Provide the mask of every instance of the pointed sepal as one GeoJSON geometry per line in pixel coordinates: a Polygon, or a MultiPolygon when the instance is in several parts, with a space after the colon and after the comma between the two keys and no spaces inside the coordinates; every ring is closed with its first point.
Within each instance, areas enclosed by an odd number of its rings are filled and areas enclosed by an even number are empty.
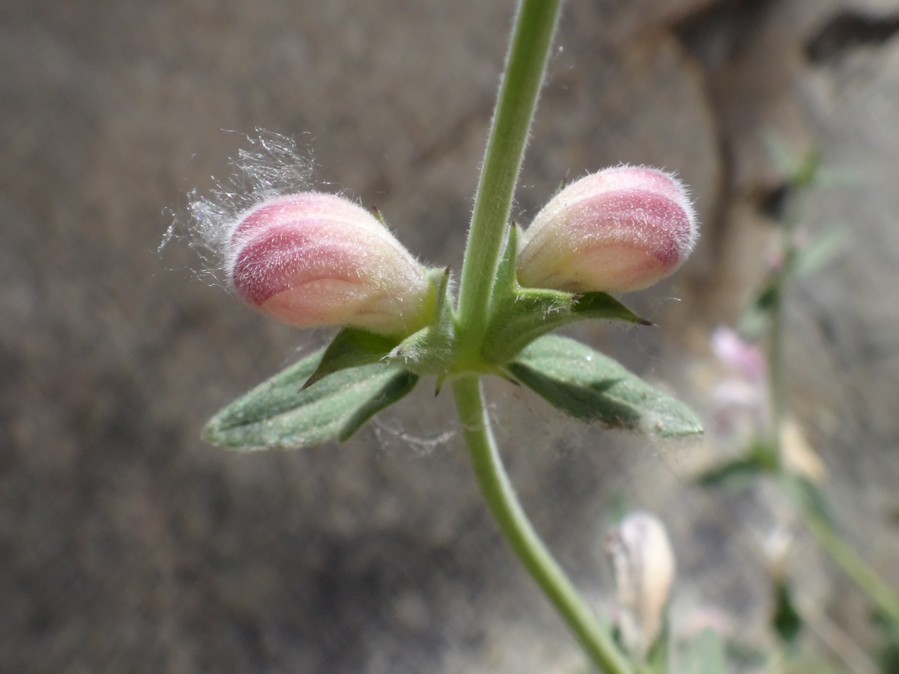
{"type": "Polygon", "coordinates": [[[349,368],[376,363],[384,359],[397,344],[397,339],[353,328],[343,328],[326,348],[318,365],[314,372],[304,384],[302,388],[306,389],[328,375],[349,368]]]}

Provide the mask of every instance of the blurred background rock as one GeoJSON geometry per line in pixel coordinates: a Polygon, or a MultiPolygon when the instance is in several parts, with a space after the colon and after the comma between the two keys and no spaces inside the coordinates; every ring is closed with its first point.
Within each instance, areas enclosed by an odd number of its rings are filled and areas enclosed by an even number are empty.
{"type": "MultiPolygon", "coordinates": [[[[567,634],[508,552],[479,500],[445,393],[435,402],[427,387],[347,444],[298,453],[231,454],[206,446],[197,435],[212,412],[325,338],[276,325],[249,311],[197,273],[197,258],[182,239],[156,250],[191,188],[207,189],[257,126],[290,135],[314,153],[320,186],[343,190],[380,209],[403,241],[427,262],[457,268],[513,7],[510,1],[385,0],[309,2],[224,0],[36,2],[9,0],[0,7],[0,636],[0,670],[11,672],[347,672],[581,672],[584,664],[567,634]]],[[[734,321],[758,275],[771,227],[763,207],[784,184],[762,143],[764,133],[775,133],[797,154],[817,146],[826,166],[851,174],[849,182],[817,194],[802,215],[809,229],[845,225],[849,243],[831,266],[798,287],[788,303],[790,395],[809,440],[830,469],[829,487],[849,539],[891,583],[899,586],[899,455],[899,313],[897,306],[899,179],[899,11],[894,0],[671,1],[568,1],[515,208],[525,223],[563,180],[618,162],[651,163],[676,171],[692,187],[705,229],[699,252],[675,281],[631,300],[663,328],[647,331],[598,324],[578,333],[707,410],[708,333],[717,323],[734,321]]],[[[745,634],[760,634],[769,605],[766,562],[745,527],[765,536],[765,514],[745,499],[720,500],[685,483],[693,467],[715,451],[707,445],[660,446],[565,424],[540,402],[499,382],[490,384],[502,444],[525,504],[562,561],[598,606],[607,601],[610,578],[599,553],[613,502],[658,511],[669,525],[680,562],[682,615],[719,611],[745,634]]],[[[809,646],[834,651],[857,672],[870,671],[864,601],[808,544],[798,547],[792,568],[802,580],[801,605],[815,620],[809,646]]]]}

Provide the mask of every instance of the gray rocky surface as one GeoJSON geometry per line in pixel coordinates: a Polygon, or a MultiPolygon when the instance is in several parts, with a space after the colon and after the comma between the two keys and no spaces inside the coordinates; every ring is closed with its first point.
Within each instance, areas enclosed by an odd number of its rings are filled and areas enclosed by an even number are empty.
{"type": "MultiPolygon", "coordinates": [[[[458,266],[513,3],[392,0],[311,2],[182,0],[166,3],[92,1],[7,3],[0,9],[0,501],[0,670],[12,672],[270,672],[361,673],[585,671],[565,631],[514,563],[483,510],[452,421],[450,401],[422,389],[351,442],[300,453],[234,455],[203,445],[198,433],[209,414],[325,337],[284,328],[246,310],[196,269],[198,259],[181,238],[156,252],[174,212],[183,214],[189,189],[207,189],[257,126],[290,135],[315,153],[317,185],[346,191],[382,211],[402,241],[429,263],[458,266]]],[[[692,188],[705,228],[697,258],[673,281],[632,301],[664,327],[647,332],[602,325],[578,333],[705,407],[707,391],[692,374],[708,361],[707,334],[716,323],[734,320],[771,232],[759,206],[781,183],[759,138],[773,130],[798,152],[818,145],[827,165],[853,175],[849,183],[819,192],[802,213],[809,228],[846,225],[850,243],[831,267],[800,285],[788,307],[791,392],[808,435],[830,467],[831,486],[851,541],[897,586],[899,312],[895,309],[899,198],[899,36],[895,1],[792,0],[775,2],[569,0],[515,208],[525,222],[564,179],[620,161],[658,164],[677,171],[692,188]]],[[[657,510],[667,516],[681,563],[683,604],[720,606],[750,632],[767,609],[764,559],[741,548],[742,520],[763,517],[757,502],[718,502],[685,486],[690,469],[713,451],[708,446],[654,447],[599,431],[565,427],[542,403],[497,381],[489,387],[504,449],[526,505],[568,569],[597,604],[606,600],[609,578],[599,556],[611,502],[657,510]]],[[[827,571],[806,546],[796,560],[813,565],[802,599],[821,630],[845,631],[865,645],[861,603],[845,581],[812,582],[827,571]]],[[[852,653],[852,671],[870,671],[864,655],[852,653]]]]}

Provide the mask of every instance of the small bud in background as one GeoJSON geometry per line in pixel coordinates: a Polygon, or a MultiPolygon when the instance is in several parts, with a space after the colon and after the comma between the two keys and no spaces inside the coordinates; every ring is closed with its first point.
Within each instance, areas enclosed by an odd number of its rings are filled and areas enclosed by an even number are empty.
{"type": "Polygon", "coordinates": [[[345,198],[331,194],[310,192],[278,197],[263,202],[240,215],[234,225],[227,242],[226,265],[229,282],[237,294],[249,304],[288,324],[300,327],[335,325],[351,326],[387,335],[409,334],[424,324],[429,286],[426,271],[380,222],[369,212],[345,198]]]}
{"type": "Polygon", "coordinates": [[[606,541],[606,550],[612,562],[615,575],[618,605],[618,626],[624,646],[639,659],[643,660],[659,636],[664,622],[664,617],[675,575],[675,562],[671,546],[663,523],[656,516],[642,512],[634,512],[624,518],[616,530],[610,533],[606,541]]]}
{"type": "Polygon", "coordinates": [[[698,237],[698,228],[693,208],[684,186],[670,174],[651,168],[621,166],[603,170],[572,183],[549,201],[523,235],[517,266],[518,279],[523,286],[577,292],[627,292],[645,288],[673,273],[691,253],[698,237]]]}
{"type": "Polygon", "coordinates": [[[759,345],[746,341],[735,331],[725,326],[719,326],[713,332],[710,339],[711,350],[719,362],[726,367],[727,372],[714,386],[711,396],[714,413],[714,428],[724,438],[729,438],[741,444],[752,437],[767,434],[770,421],[767,363],[763,352],[759,345]]]}
{"type": "Polygon", "coordinates": [[[758,345],[742,339],[737,332],[725,326],[719,326],[713,332],[710,340],[711,348],[715,356],[725,365],[746,380],[761,386],[766,386],[767,370],[767,365],[763,351],[758,345]]]}

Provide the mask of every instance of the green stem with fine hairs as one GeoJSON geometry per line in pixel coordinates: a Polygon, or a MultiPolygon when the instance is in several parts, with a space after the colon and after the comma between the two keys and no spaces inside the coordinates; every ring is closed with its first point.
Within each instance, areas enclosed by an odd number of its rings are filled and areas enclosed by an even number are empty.
{"type": "Polygon", "coordinates": [[[522,563],[566,622],[585,652],[600,671],[610,674],[633,674],[633,670],[612,639],[610,634],[599,626],[590,609],[581,598],[571,582],[550,554],[534,529],[518,500],[504,467],[490,427],[490,423],[484,407],[479,377],[473,373],[459,377],[453,384],[453,391],[465,438],[481,490],[497,524],[522,563]]]}
{"type": "Polygon", "coordinates": [[[482,493],[501,531],[522,563],[561,615],[592,662],[602,671],[612,674],[633,674],[632,668],[608,632],[601,627],[570,581],[552,557],[534,529],[519,502],[503,465],[484,406],[479,375],[485,368],[481,353],[489,315],[495,276],[511,210],[512,202],[560,11],[561,0],[521,0],[516,16],[514,29],[489,136],[468,236],[462,269],[456,320],[456,359],[454,365],[453,393],[465,438],[482,493]]]}
{"type": "Polygon", "coordinates": [[[480,352],[488,320],[490,300],[499,258],[531,124],[536,107],[560,10],[561,0],[522,0],[519,5],[514,29],[489,136],[467,240],[460,281],[457,326],[457,371],[476,370],[481,366],[480,352]]]}

